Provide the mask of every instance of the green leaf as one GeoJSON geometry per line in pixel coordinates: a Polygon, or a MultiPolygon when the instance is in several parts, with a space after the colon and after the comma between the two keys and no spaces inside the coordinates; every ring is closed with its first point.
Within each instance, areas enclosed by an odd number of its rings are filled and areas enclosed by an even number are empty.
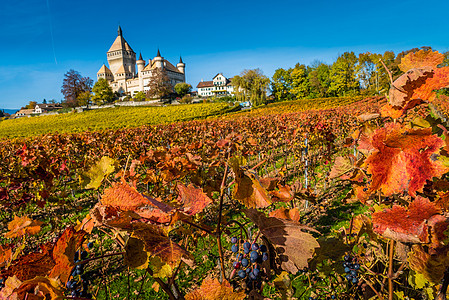
{"type": "Polygon", "coordinates": [[[79,176],[80,183],[83,188],[88,189],[98,189],[100,186],[104,178],[110,174],[115,170],[115,166],[116,162],[115,160],[107,156],[103,156],[97,163],[92,166],[89,171],[81,173],[79,176]]]}

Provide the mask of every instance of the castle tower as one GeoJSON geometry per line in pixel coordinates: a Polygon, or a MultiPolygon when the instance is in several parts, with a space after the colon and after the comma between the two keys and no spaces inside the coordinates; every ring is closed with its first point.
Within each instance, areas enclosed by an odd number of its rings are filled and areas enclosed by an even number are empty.
{"type": "Polygon", "coordinates": [[[121,27],[119,25],[118,30],[118,35],[114,42],[107,53],[107,58],[108,62],[111,72],[115,75],[123,65],[125,72],[125,78],[132,78],[136,72],[135,68],[136,62],[136,54],[129,45],[124,38],[121,27]]]}
{"type": "Polygon", "coordinates": [[[159,48],[156,56],[153,60],[153,61],[155,65],[155,67],[160,68],[162,68],[163,70],[164,66],[163,61],[164,61],[163,56],[162,58],[159,50],[159,48]]]}
{"type": "Polygon", "coordinates": [[[183,63],[181,55],[180,58],[179,62],[176,66],[179,71],[184,74],[185,74],[185,63],[183,63]]]}
{"type": "Polygon", "coordinates": [[[137,65],[138,72],[139,84],[139,90],[142,91],[144,90],[143,81],[143,76],[142,71],[143,71],[145,66],[145,62],[142,58],[142,56],[140,52],[139,59],[136,61],[137,65]]]}
{"type": "Polygon", "coordinates": [[[109,81],[113,81],[113,75],[110,69],[104,64],[103,64],[99,71],[97,73],[97,80],[101,78],[103,78],[109,81]]]}

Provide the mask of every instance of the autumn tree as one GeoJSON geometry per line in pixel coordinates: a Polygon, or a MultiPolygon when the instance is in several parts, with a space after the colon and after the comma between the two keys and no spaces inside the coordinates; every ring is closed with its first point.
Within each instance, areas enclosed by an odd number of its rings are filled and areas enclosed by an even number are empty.
{"type": "Polygon", "coordinates": [[[133,98],[135,99],[133,100],[140,101],[144,101],[146,100],[146,96],[144,92],[140,91],[136,93],[133,98]]]}
{"type": "Polygon", "coordinates": [[[91,100],[92,96],[91,92],[87,91],[86,91],[82,93],[78,96],[78,104],[81,106],[87,106],[87,107],[91,104],[91,100]]]}
{"type": "Polygon", "coordinates": [[[92,96],[92,101],[96,104],[102,104],[112,102],[114,98],[114,94],[108,82],[105,78],[99,78],[99,80],[97,81],[92,89],[94,96],[92,96]]]}
{"type": "Polygon", "coordinates": [[[271,86],[272,94],[274,95],[275,99],[281,101],[290,100],[294,97],[291,93],[292,82],[291,77],[291,70],[286,70],[282,68],[280,68],[275,71],[271,81],[271,86]]]}
{"type": "Polygon", "coordinates": [[[36,106],[37,102],[35,101],[29,101],[29,103],[24,107],[27,109],[34,109],[36,106]]]}
{"type": "Polygon", "coordinates": [[[319,98],[328,97],[329,93],[328,91],[330,84],[329,76],[330,72],[330,66],[322,62],[318,61],[314,61],[311,65],[308,75],[308,79],[310,90],[309,97],[315,98],[319,98]]]}
{"type": "Polygon", "coordinates": [[[191,85],[184,82],[180,83],[177,83],[174,88],[176,93],[181,97],[182,97],[188,93],[192,90],[192,86],[191,85]]]}
{"type": "Polygon", "coordinates": [[[291,78],[291,92],[294,96],[297,99],[306,98],[309,94],[309,84],[307,76],[307,68],[305,65],[297,63],[293,69],[292,69],[290,74],[291,78]]]}
{"type": "Polygon", "coordinates": [[[257,106],[265,103],[267,90],[270,82],[269,78],[264,75],[260,69],[254,69],[250,70],[245,70],[239,75],[234,76],[232,80],[232,84],[234,87],[234,92],[238,100],[250,100],[253,105],[257,106]]]}
{"type": "Polygon", "coordinates": [[[354,52],[345,52],[337,58],[337,59],[332,65],[330,72],[330,80],[329,93],[333,96],[343,96],[354,95],[358,93],[359,89],[359,83],[356,77],[356,65],[358,60],[354,52]]]}
{"type": "Polygon", "coordinates": [[[152,71],[153,72],[151,77],[147,85],[149,89],[146,94],[148,98],[152,98],[156,97],[163,98],[167,96],[174,91],[173,90],[173,89],[169,78],[164,70],[160,68],[157,68],[152,71]]]}
{"type": "Polygon", "coordinates": [[[70,107],[74,107],[78,106],[78,98],[82,93],[87,91],[90,92],[93,84],[93,80],[88,77],[84,77],[80,75],[80,73],[72,69],[64,75],[63,84],[60,92],[64,95],[65,101],[65,105],[70,107]]]}

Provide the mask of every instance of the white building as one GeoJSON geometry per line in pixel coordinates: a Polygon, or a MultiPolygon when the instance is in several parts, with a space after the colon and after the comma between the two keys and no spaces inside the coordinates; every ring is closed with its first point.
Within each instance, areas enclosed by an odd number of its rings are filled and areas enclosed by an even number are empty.
{"type": "Polygon", "coordinates": [[[142,54],[136,61],[136,54],[124,38],[120,26],[118,27],[118,35],[107,53],[107,57],[109,68],[104,64],[97,73],[97,79],[104,78],[108,81],[114,92],[126,93],[131,96],[140,91],[145,92],[149,90],[148,84],[153,72],[156,68],[160,68],[166,73],[170,80],[170,84],[174,87],[178,83],[185,82],[185,66],[181,57],[176,67],[167,60],[163,58],[158,50],[156,57],[148,60],[148,63],[142,59],[142,54]]]}
{"type": "Polygon", "coordinates": [[[232,78],[226,78],[222,73],[218,73],[218,74],[214,76],[212,81],[202,81],[198,83],[197,87],[198,91],[198,95],[203,97],[216,96],[218,97],[223,96],[234,96],[234,88],[231,82],[232,78]]]}

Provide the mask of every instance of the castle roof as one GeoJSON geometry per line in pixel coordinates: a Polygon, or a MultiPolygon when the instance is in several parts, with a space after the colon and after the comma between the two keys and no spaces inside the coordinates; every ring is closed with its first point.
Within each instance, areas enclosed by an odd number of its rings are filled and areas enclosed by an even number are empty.
{"type": "Polygon", "coordinates": [[[174,72],[181,73],[176,67],[167,60],[165,60],[165,68],[170,71],[174,72]]]}
{"type": "Polygon", "coordinates": [[[213,81],[201,81],[203,82],[199,82],[197,86],[197,88],[212,87],[214,86],[213,81]]]}
{"type": "Polygon", "coordinates": [[[99,71],[98,70],[97,74],[108,73],[112,74],[111,70],[104,64],[103,64],[99,71]]]}
{"type": "Polygon", "coordinates": [[[132,49],[123,37],[122,32],[120,26],[119,28],[118,35],[117,37],[108,51],[109,52],[120,50],[125,50],[134,52],[132,49]]]}
{"type": "Polygon", "coordinates": [[[119,74],[126,73],[126,72],[123,65],[121,65],[117,71],[116,70],[115,74],[119,74]]]}

